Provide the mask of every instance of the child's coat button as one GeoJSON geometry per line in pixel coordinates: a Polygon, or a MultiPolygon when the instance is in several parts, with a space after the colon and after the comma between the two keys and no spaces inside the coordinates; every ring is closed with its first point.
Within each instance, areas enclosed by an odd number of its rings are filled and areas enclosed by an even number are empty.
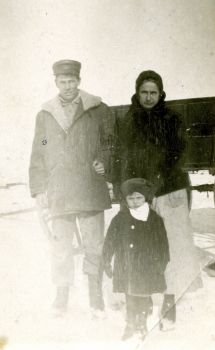
{"type": "Polygon", "coordinates": [[[131,229],[135,229],[135,226],[133,225],[131,225],[131,229]]]}
{"type": "Polygon", "coordinates": [[[130,248],[133,248],[133,244],[130,244],[130,248]]]}

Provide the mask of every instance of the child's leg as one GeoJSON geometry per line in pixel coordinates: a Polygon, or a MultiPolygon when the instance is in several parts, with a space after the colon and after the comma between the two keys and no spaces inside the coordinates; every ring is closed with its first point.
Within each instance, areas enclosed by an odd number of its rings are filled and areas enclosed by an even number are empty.
{"type": "Polygon", "coordinates": [[[122,340],[125,340],[129,338],[134,334],[135,328],[136,312],[135,297],[130,295],[126,294],[126,325],[122,338],[122,340]]]}
{"type": "Polygon", "coordinates": [[[141,332],[141,334],[143,338],[146,336],[147,332],[147,319],[150,311],[151,303],[151,296],[146,296],[148,297],[138,297],[138,307],[137,324],[136,329],[141,332]]]}
{"type": "Polygon", "coordinates": [[[172,329],[174,324],[176,320],[176,309],[175,298],[174,294],[164,294],[163,304],[162,307],[161,312],[161,316],[160,329],[163,330],[163,331],[172,329]]]}

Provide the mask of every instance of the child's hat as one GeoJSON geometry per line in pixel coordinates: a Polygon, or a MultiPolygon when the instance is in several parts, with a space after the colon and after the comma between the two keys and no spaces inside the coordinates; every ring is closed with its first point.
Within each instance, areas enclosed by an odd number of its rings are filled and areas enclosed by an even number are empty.
{"type": "Polygon", "coordinates": [[[135,192],[136,192],[140,193],[144,195],[146,201],[149,201],[153,199],[155,193],[155,189],[152,183],[151,183],[147,180],[143,178],[132,178],[123,182],[121,186],[121,191],[124,198],[129,195],[130,195],[135,192]]]}

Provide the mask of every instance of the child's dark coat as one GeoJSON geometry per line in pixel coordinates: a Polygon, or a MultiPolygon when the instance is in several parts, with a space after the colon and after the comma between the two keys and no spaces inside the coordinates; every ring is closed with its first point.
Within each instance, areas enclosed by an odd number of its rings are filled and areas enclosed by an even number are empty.
{"type": "Polygon", "coordinates": [[[169,259],[169,250],[166,232],[162,219],[154,211],[150,209],[147,221],[141,221],[132,217],[129,210],[125,208],[114,217],[107,232],[103,249],[104,270],[109,268],[113,255],[114,257],[113,282],[113,291],[139,295],[157,293],[165,291],[166,287],[164,272],[169,259]]]}

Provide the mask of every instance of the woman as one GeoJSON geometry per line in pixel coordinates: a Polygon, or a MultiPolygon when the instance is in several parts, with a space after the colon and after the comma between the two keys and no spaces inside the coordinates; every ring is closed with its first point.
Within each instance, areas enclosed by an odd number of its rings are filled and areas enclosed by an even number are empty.
{"type": "MultiPolygon", "coordinates": [[[[132,103],[126,115],[122,120],[118,129],[118,150],[116,158],[117,170],[114,181],[120,183],[130,178],[137,177],[142,177],[155,184],[156,188],[156,196],[153,201],[153,207],[159,215],[163,218],[167,233],[169,243],[170,255],[170,261],[167,266],[166,274],[167,288],[167,292],[164,305],[164,308],[172,307],[175,303],[175,299],[181,298],[184,293],[195,290],[201,286],[201,281],[198,255],[193,242],[191,225],[190,225],[188,204],[186,187],[187,188],[189,184],[188,175],[181,170],[185,145],[181,131],[181,122],[178,115],[166,107],[165,100],[166,95],[163,89],[163,84],[161,76],[152,70],[141,72],[136,81],[136,91],[132,98],[132,103]]],[[[175,311],[173,306],[170,318],[171,323],[175,321],[175,311]]]]}

